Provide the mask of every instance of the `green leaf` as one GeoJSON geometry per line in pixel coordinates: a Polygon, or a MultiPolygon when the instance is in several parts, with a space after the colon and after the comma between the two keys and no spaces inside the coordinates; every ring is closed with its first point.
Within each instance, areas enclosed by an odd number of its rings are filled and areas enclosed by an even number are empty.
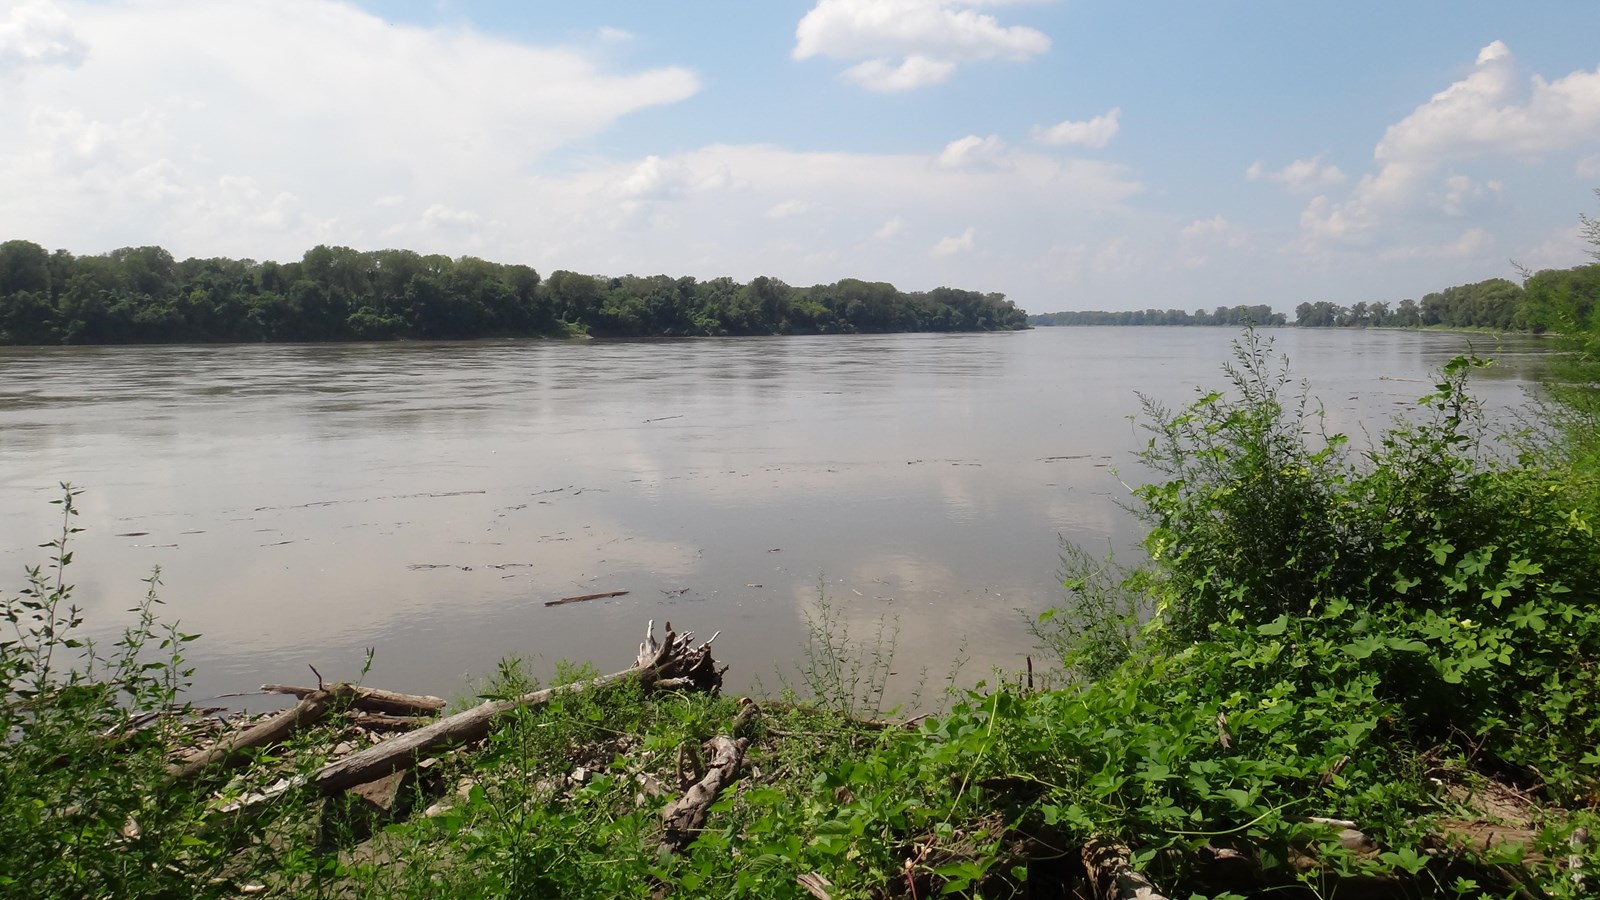
{"type": "Polygon", "coordinates": [[[1276,636],[1284,634],[1287,629],[1288,623],[1288,616],[1285,614],[1278,617],[1273,622],[1259,626],[1256,628],[1257,633],[1264,636],[1276,636]]]}

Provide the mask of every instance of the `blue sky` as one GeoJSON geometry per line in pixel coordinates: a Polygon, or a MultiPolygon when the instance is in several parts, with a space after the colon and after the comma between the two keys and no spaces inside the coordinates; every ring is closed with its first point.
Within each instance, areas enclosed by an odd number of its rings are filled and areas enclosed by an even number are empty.
{"type": "Polygon", "coordinates": [[[317,242],[461,254],[604,274],[773,275],[799,285],[860,276],[918,290],[943,284],[1004,292],[1028,309],[1177,307],[1400,299],[1461,282],[1586,261],[1576,216],[1600,208],[1600,4],[1445,2],[1091,2],[1087,0],[712,0],[559,3],[146,0],[0,0],[0,232],[83,253],[157,242],[177,254],[293,258],[317,242]]]}

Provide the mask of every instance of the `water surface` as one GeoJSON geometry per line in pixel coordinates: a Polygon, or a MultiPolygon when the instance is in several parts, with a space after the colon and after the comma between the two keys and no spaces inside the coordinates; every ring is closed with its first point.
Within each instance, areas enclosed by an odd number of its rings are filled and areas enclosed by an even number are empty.
{"type": "MultiPolygon", "coordinates": [[[[356,675],[367,647],[377,651],[373,685],[455,695],[505,655],[525,656],[542,676],[561,658],[590,660],[607,671],[628,664],[647,618],[722,636],[717,643],[734,689],[790,671],[804,639],[803,611],[823,593],[862,634],[885,616],[898,623],[901,696],[924,667],[939,681],[958,652],[969,657],[967,677],[1019,666],[1031,647],[1021,620],[1057,601],[1057,538],[1100,548],[1129,548],[1142,532],[1119,504],[1137,478],[1139,392],[1174,405],[1224,383],[1231,329],[1060,328],[1008,334],[855,336],[576,343],[535,341],[411,344],[0,349],[0,588],[15,591],[24,564],[42,561],[61,480],[83,487],[74,579],[91,623],[119,626],[153,566],[161,566],[165,615],[204,635],[193,650],[199,693],[245,690],[263,681],[304,681],[311,663],[331,679],[356,675]],[[615,589],[628,596],[547,609],[546,600],[615,589]]],[[[1272,331],[1341,431],[1379,425],[1431,388],[1433,369],[1468,345],[1466,335],[1339,330],[1272,331]]],[[[1478,382],[1478,393],[1497,410],[1519,403],[1545,348],[1532,338],[1472,338],[1501,362],[1478,382]]]]}

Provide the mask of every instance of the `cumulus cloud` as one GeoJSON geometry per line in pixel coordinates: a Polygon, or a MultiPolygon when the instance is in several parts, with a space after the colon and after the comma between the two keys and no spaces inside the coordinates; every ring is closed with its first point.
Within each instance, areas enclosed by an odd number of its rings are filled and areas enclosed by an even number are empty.
{"type": "Polygon", "coordinates": [[[223,186],[226,177],[248,175],[258,201],[269,206],[282,194],[302,198],[298,244],[321,234],[328,222],[341,222],[352,240],[374,240],[403,215],[420,218],[427,206],[376,216],[379,197],[450,198],[450,206],[465,210],[495,201],[550,152],[596,133],[637,110],[682,100],[700,89],[696,75],[678,66],[616,73],[579,48],[528,46],[468,29],[394,25],[346,3],[299,0],[227,4],[193,0],[115,0],[105,3],[13,6],[0,40],[0,58],[76,63],[34,66],[8,89],[0,117],[0,230],[93,247],[123,241],[207,244],[211,251],[260,257],[266,249],[243,232],[193,215],[249,199],[223,186]],[[237,245],[218,247],[215,231],[239,236],[237,245]]]}
{"type": "Polygon", "coordinates": [[[1222,251],[1241,251],[1253,248],[1253,242],[1245,229],[1232,223],[1220,213],[1210,218],[1195,220],[1180,230],[1178,237],[1178,261],[1186,268],[1198,268],[1209,264],[1214,255],[1222,251]]]}
{"type": "Polygon", "coordinates": [[[1337,166],[1322,164],[1320,155],[1309,159],[1296,160],[1275,171],[1266,169],[1260,161],[1254,162],[1246,171],[1247,178],[1252,181],[1263,180],[1274,182],[1293,192],[1301,193],[1342,184],[1347,178],[1337,166]]]}
{"type": "Polygon", "coordinates": [[[8,4],[9,8],[0,13],[0,77],[29,67],[55,65],[73,66],[81,63],[87,51],[87,45],[79,36],[71,19],[55,4],[46,0],[28,0],[20,3],[8,4]]]}
{"type": "Polygon", "coordinates": [[[817,57],[856,62],[843,74],[872,91],[903,91],[938,84],[948,80],[960,64],[993,59],[1023,61],[1048,51],[1051,41],[1042,31],[1022,26],[1004,26],[992,15],[978,12],[974,7],[987,5],[976,0],[820,0],[798,23],[792,57],[801,60],[817,57]]]}
{"type": "Polygon", "coordinates": [[[1485,258],[1495,243],[1491,234],[1482,228],[1469,228],[1453,240],[1439,244],[1402,246],[1384,250],[1382,258],[1388,260],[1415,259],[1439,259],[1452,260],[1485,258]]]}
{"type": "Polygon", "coordinates": [[[1590,262],[1589,254],[1592,248],[1583,232],[1581,225],[1575,224],[1556,229],[1547,233],[1543,240],[1517,254],[1516,259],[1534,270],[1550,268],[1568,268],[1590,262]]]}
{"type": "Polygon", "coordinates": [[[1035,127],[1034,138],[1042,143],[1054,145],[1080,145],[1096,148],[1104,148],[1120,130],[1120,108],[1113,108],[1106,113],[1084,121],[1064,121],[1049,127],[1035,127]]]}
{"type": "Polygon", "coordinates": [[[1576,166],[1576,174],[1581,178],[1589,180],[1600,180],[1600,153],[1579,160],[1576,166]]]}
{"type": "Polygon", "coordinates": [[[976,228],[969,226],[958,236],[948,236],[941,239],[931,250],[932,255],[940,257],[971,251],[975,245],[975,238],[976,228]]]}
{"type": "Polygon", "coordinates": [[[1457,174],[1447,178],[1443,198],[1440,203],[1441,210],[1450,216],[1461,216],[1467,214],[1472,208],[1497,201],[1503,192],[1503,182],[1496,180],[1476,181],[1469,176],[1457,174]]]}
{"type": "Polygon", "coordinates": [[[1493,154],[1531,156],[1600,142],[1600,67],[1592,72],[1579,70],[1550,82],[1536,74],[1524,79],[1508,46],[1497,40],[1480,51],[1472,73],[1438,93],[1388,129],[1373,153],[1379,163],[1461,159],[1493,154]]]}
{"type": "Polygon", "coordinates": [[[983,137],[970,135],[948,143],[939,158],[940,166],[953,169],[990,169],[1003,168],[1009,164],[1006,142],[994,135],[983,137]]]}
{"type": "Polygon", "coordinates": [[[1600,144],[1600,71],[1576,71],[1552,81],[1536,74],[1524,77],[1507,45],[1497,40],[1480,50],[1471,72],[1435,95],[1387,129],[1373,151],[1378,170],[1362,177],[1347,198],[1337,203],[1324,194],[1313,199],[1300,217],[1305,248],[1319,251],[1330,243],[1368,243],[1383,223],[1429,211],[1449,216],[1461,216],[1473,205],[1495,201],[1502,187],[1497,180],[1478,182],[1458,174],[1442,175],[1443,166],[1470,160],[1528,158],[1600,144]]]}
{"type": "Polygon", "coordinates": [[[874,237],[880,240],[887,240],[897,236],[903,232],[906,224],[905,218],[896,216],[883,223],[874,233],[874,237]]]}
{"type": "Polygon", "coordinates": [[[801,200],[792,199],[775,204],[767,210],[766,217],[772,219],[781,219],[804,215],[810,210],[810,204],[801,200]]]}

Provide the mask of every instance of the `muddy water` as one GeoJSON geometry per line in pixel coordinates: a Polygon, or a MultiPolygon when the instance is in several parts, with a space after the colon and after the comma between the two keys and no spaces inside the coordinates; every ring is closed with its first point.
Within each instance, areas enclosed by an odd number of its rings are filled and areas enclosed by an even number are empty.
{"type": "MultiPolygon", "coordinates": [[[[198,694],[308,678],[311,663],[331,678],[355,675],[368,647],[377,653],[369,684],[454,695],[505,655],[524,656],[542,677],[562,658],[590,660],[607,670],[626,664],[647,618],[724,636],[718,642],[733,685],[777,686],[800,653],[804,612],[822,593],[861,635],[885,617],[897,623],[900,696],[926,668],[938,682],[958,654],[967,657],[966,678],[1019,665],[1031,646],[1021,620],[1056,600],[1057,536],[1099,548],[1128,548],[1141,532],[1118,504],[1137,477],[1137,392],[1181,404],[1201,385],[1219,388],[1233,333],[1226,329],[1053,329],[1023,333],[569,343],[564,342],[32,349],[0,348],[0,588],[14,592],[25,564],[42,560],[61,480],[83,487],[73,579],[91,624],[119,627],[153,567],[160,566],[165,615],[204,635],[194,647],[198,694]],[[604,591],[629,591],[615,598],[548,608],[545,600],[604,591]]],[[[1280,330],[1274,336],[1342,430],[1380,423],[1430,388],[1430,371],[1467,344],[1462,335],[1280,330]]],[[[1498,408],[1519,403],[1545,348],[1523,338],[1503,344],[1479,394],[1498,408]]]]}

